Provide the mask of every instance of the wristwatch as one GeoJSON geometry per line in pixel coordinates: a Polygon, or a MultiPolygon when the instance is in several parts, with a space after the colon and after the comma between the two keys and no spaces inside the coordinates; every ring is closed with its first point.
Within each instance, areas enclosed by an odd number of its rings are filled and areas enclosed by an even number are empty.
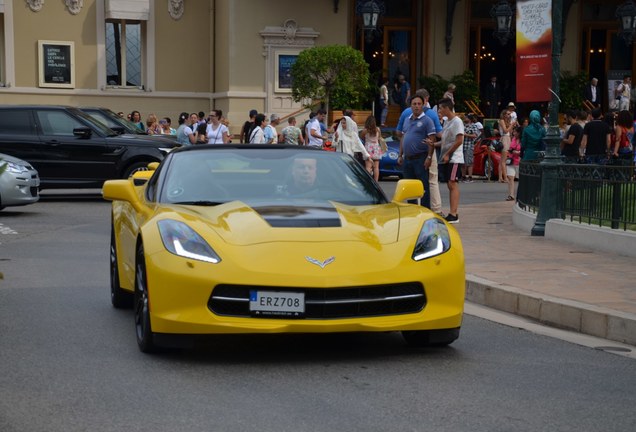
{"type": "Polygon", "coordinates": [[[428,155],[426,159],[430,159],[428,160],[432,159],[432,156],[428,155]]]}

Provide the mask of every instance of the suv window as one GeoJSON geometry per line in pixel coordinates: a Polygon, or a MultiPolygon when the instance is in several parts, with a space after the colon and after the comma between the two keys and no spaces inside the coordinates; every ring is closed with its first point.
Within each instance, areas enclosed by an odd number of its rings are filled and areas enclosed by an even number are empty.
{"type": "Polygon", "coordinates": [[[34,135],[34,130],[29,110],[14,110],[9,109],[0,111],[0,134],[7,135],[34,135]]]}
{"type": "Polygon", "coordinates": [[[63,111],[58,111],[47,110],[43,111],[35,111],[44,135],[73,136],[73,128],[88,127],[63,111]]]}

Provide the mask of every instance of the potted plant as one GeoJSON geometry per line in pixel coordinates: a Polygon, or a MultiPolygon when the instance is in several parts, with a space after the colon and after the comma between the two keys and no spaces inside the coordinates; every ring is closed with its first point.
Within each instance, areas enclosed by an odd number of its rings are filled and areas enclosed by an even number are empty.
{"type": "Polygon", "coordinates": [[[314,47],[301,51],[291,70],[292,80],[292,97],[297,102],[307,98],[314,100],[320,99],[324,101],[325,110],[329,113],[330,106],[337,107],[342,109],[360,106],[368,95],[369,87],[369,65],[365,62],[361,52],[349,46],[341,45],[324,46],[314,47]]]}
{"type": "Polygon", "coordinates": [[[479,88],[476,82],[475,77],[472,71],[466,69],[462,74],[456,75],[447,80],[437,74],[429,76],[421,76],[418,80],[419,85],[427,90],[430,95],[430,102],[432,106],[436,104],[438,100],[442,98],[447,89],[449,84],[452,83],[457,87],[454,94],[455,106],[455,112],[468,112],[472,110],[467,106],[466,101],[472,101],[478,106],[480,102],[479,93],[479,88]]]}

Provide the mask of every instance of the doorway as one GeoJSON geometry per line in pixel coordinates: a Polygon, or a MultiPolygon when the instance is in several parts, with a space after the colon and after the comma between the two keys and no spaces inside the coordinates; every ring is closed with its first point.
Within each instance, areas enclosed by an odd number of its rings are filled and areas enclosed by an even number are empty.
{"type": "Polygon", "coordinates": [[[501,87],[501,108],[505,107],[511,101],[516,103],[516,62],[514,38],[512,38],[504,45],[493,35],[494,29],[494,23],[478,23],[471,25],[469,49],[469,68],[474,73],[481,92],[482,111],[486,112],[483,93],[483,89],[490,83],[492,75],[497,77],[497,82],[501,87]]]}

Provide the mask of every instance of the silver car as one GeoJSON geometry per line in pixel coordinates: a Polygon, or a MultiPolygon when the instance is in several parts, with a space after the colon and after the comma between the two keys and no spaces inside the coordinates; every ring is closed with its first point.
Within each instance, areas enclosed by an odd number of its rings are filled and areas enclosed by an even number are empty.
{"type": "Polygon", "coordinates": [[[0,194],[0,210],[8,206],[17,206],[35,203],[39,200],[39,191],[40,179],[38,173],[28,162],[5,154],[0,153],[0,194]]]}

